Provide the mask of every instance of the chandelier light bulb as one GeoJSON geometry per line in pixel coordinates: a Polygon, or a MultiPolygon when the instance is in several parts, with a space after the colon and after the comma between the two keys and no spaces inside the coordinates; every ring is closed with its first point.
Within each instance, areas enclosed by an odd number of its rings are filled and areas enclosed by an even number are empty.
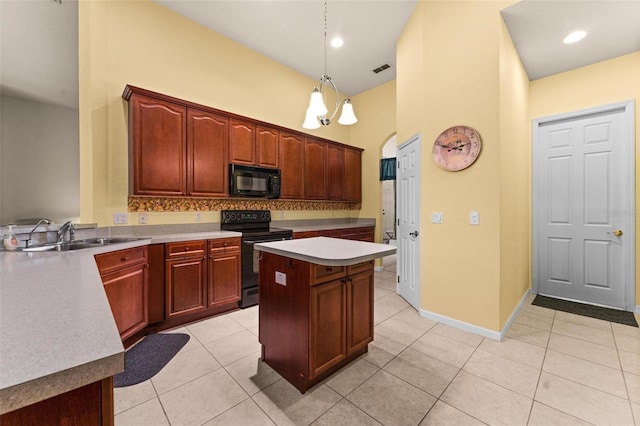
{"type": "Polygon", "coordinates": [[[308,109],[313,115],[318,116],[326,115],[328,111],[323,99],[322,94],[316,86],[312,92],[308,109]]]}
{"type": "Polygon", "coordinates": [[[320,127],[320,123],[317,117],[311,112],[311,108],[307,108],[306,114],[304,122],[302,126],[306,129],[316,129],[320,127]]]}
{"type": "Polygon", "coordinates": [[[343,105],[341,115],[338,121],[339,124],[346,125],[350,125],[354,124],[358,121],[355,115],[353,110],[353,106],[350,99],[346,99],[343,105]]]}

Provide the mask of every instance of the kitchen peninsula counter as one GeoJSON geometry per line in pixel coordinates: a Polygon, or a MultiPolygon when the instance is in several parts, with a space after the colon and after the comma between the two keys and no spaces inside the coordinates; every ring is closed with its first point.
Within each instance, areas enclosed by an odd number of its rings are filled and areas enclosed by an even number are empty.
{"type": "Polygon", "coordinates": [[[358,241],[324,237],[309,238],[256,244],[255,249],[260,251],[259,260],[260,309],[259,314],[259,340],[262,346],[262,359],[302,393],[368,351],[368,343],[373,342],[373,269],[374,259],[396,253],[394,246],[358,241]]]}
{"type": "Polygon", "coordinates": [[[203,239],[239,237],[240,233],[225,231],[209,231],[152,235],[147,237],[135,235],[138,240],[82,250],[55,252],[12,252],[0,251],[0,415],[113,376],[124,369],[124,350],[94,257],[98,254],[157,243],[203,239]]]}

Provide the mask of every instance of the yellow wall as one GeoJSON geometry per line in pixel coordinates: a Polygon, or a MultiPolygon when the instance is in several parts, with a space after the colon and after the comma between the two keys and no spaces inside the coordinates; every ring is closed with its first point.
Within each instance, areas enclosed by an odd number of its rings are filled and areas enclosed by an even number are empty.
{"type": "MultiPolygon", "coordinates": [[[[360,217],[376,218],[376,224],[382,224],[382,186],[379,177],[379,164],[384,143],[396,132],[396,82],[395,80],[376,87],[354,97],[353,102],[358,105],[358,115],[359,119],[358,126],[351,127],[351,144],[366,149],[363,153],[362,190],[363,194],[362,209],[359,213],[360,217]]],[[[376,231],[376,241],[382,242],[382,226],[377,226],[376,231]]]]}
{"type": "Polygon", "coordinates": [[[503,22],[500,41],[500,153],[500,326],[503,327],[524,295],[531,286],[531,245],[530,240],[531,218],[531,158],[530,129],[528,114],[529,81],[506,27],[503,22]]]}
{"type": "MultiPolygon", "coordinates": [[[[113,224],[113,212],[127,212],[128,179],[127,104],[121,97],[125,85],[129,84],[304,132],[301,126],[311,90],[317,82],[197,24],[149,0],[126,1],[92,0],[79,2],[80,104],[81,222],[95,222],[104,226],[113,224]]],[[[378,168],[377,143],[359,138],[359,129],[368,122],[354,97],[354,109],[362,122],[351,127],[336,124],[313,131],[305,131],[331,140],[368,148],[362,160],[366,177],[370,169],[378,168]],[[355,143],[351,141],[351,129],[357,134],[355,143]],[[376,151],[369,151],[370,142],[376,151]]],[[[371,217],[378,212],[369,209],[360,211],[345,211],[285,212],[285,219],[332,217],[371,217]]],[[[196,216],[192,213],[148,213],[149,223],[181,223],[194,221],[196,216]]],[[[202,221],[219,221],[219,212],[205,212],[202,221]]],[[[385,134],[376,138],[382,140],[394,125],[392,114],[388,125],[379,127],[385,134]]],[[[358,97],[377,100],[378,96],[365,93],[358,97]]],[[[129,224],[137,223],[136,214],[129,214],[129,224]]],[[[365,204],[370,205],[369,194],[364,194],[365,204]]]]}
{"type": "Polygon", "coordinates": [[[526,201],[527,193],[517,194],[518,189],[528,185],[526,170],[516,170],[515,165],[503,163],[502,155],[516,157],[519,165],[526,160],[526,106],[507,111],[507,107],[521,100],[526,102],[526,81],[501,19],[500,10],[514,2],[450,1],[420,1],[398,43],[398,139],[401,143],[419,131],[422,139],[421,242],[421,309],[491,330],[500,330],[506,319],[502,313],[512,311],[528,287],[528,221],[513,215],[507,197],[526,201]],[[480,133],[483,143],[482,152],[474,166],[459,172],[447,172],[438,167],[431,159],[432,144],[440,132],[454,125],[469,125],[480,133]],[[525,271],[503,290],[502,278],[514,270],[503,261],[503,242],[508,244],[504,251],[516,246],[521,250],[504,260],[518,259],[525,262],[525,271]],[[516,242],[509,242],[503,233],[510,223],[519,226],[516,242]],[[515,134],[522,142],[520,149],[512,154],[505,146],[515,134]],[[472,209],[480,212],[480,226],[469,225],[469,213],[472,209]],[[444,224],[432,224],[429,219],[431,212],[443,212],[444,224]],[[516,118],[516,125],[503,125],[502,121],[516,118]],[[518,89],[516,93],[507,92],[514,86],[518,89]]]}
{"type": "MultiPolygon", "coordinates": [[[[534,81],[530,85],[530,99],[529,108],[530,120],[563,113],[609,104],[629,100],[635,100],[635,121],[636,165],[640,146],[640,51],[635,53],[534,81]]],[[[636,171],[636,212],[640,210],[640,176],[636,171]]],[[[636,273],[636,306],[640,305],[640,274],[636,273]]],[[[636,265],[640,260],[640,247],[636,236],[636,265]]],[[[640,215],[635,215],[636,221],[636,229],[640,229],[640,215]]]]}

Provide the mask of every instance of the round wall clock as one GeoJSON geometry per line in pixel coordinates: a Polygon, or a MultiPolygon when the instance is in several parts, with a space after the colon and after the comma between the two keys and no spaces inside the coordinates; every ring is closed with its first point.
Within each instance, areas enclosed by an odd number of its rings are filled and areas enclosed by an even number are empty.
{"type": "Polygon", "coordinates": [[[434,160],[439,166],[448,171],[459,171],[468,167],[474,163],[480,153],[481,147],[481,140],[477,131],[469,126],[454,126],[443,131],[437,138],[434,143],[432,155],[434,160]]]}

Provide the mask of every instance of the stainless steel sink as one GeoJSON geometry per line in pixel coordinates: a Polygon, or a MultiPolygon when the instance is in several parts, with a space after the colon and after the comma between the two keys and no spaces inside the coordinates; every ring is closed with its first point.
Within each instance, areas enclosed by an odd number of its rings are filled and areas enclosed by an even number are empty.
{"type": "Polygon", "coordinates": [[[136,241],[140,240],[142,238],[111,237],[102,237],[100,238],[93,238],[81,240],[76,240],[59,243],[44,244],[44,245],[25,248],[20,249],[20,251],[29,252],[54,251],[69,251],[100,247],[102,246],[136,241]]]}

